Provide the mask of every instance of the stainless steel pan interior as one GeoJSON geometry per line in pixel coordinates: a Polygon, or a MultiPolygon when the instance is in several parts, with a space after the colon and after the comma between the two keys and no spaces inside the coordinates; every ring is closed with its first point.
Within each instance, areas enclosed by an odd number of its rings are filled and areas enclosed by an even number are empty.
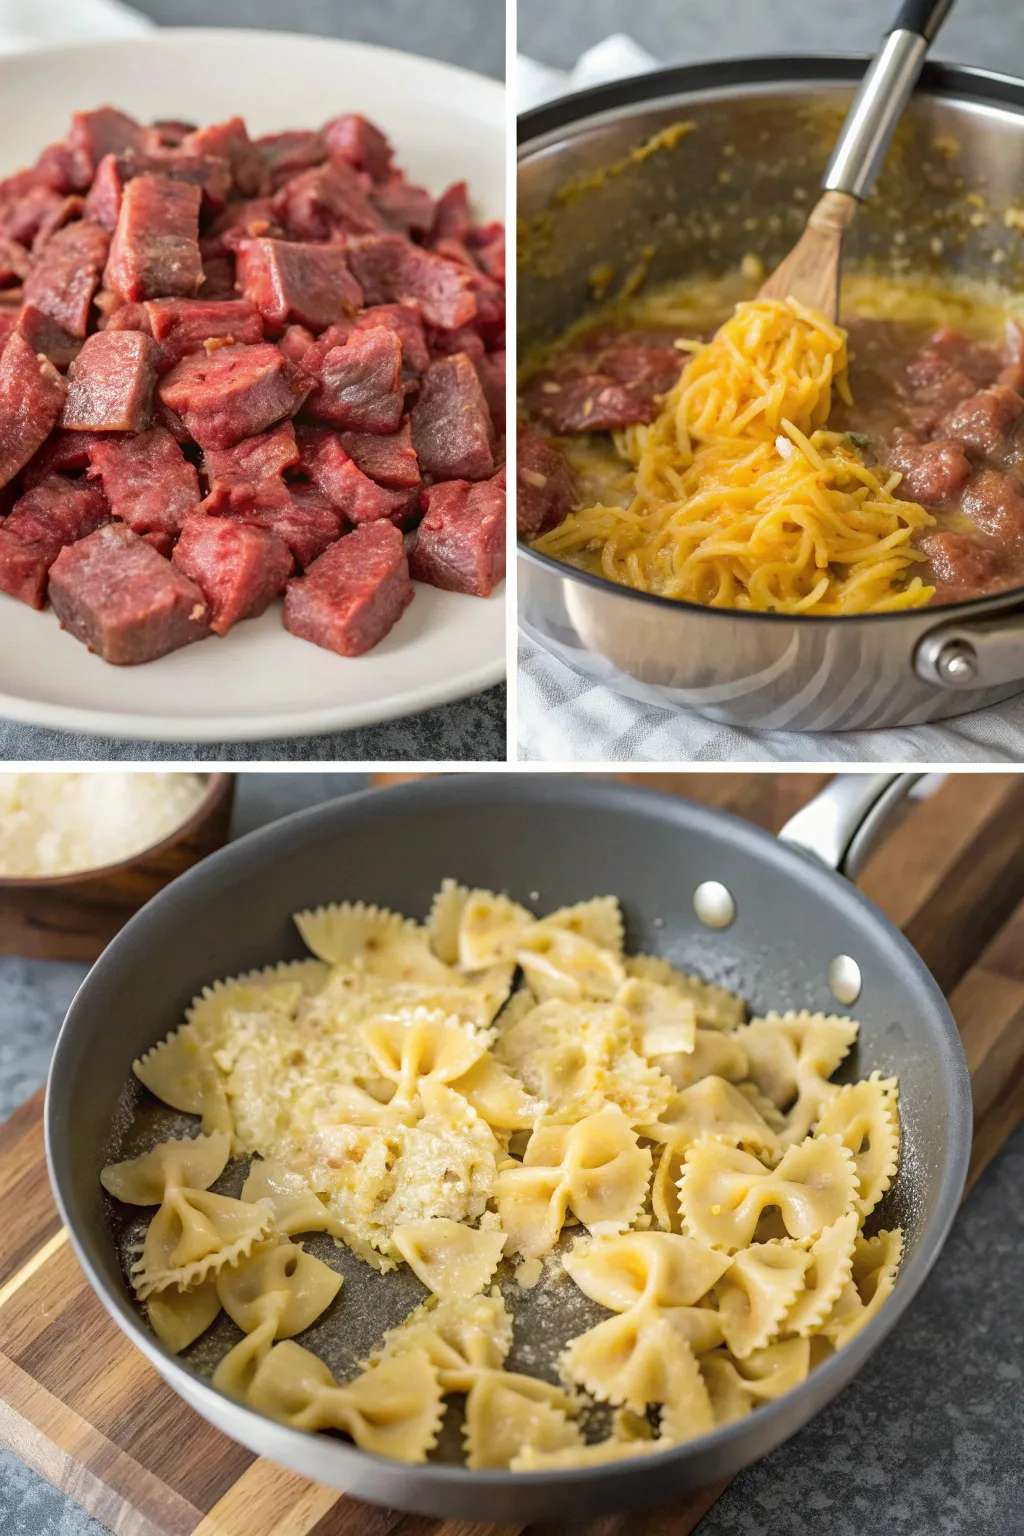
{"type": "MultiPolygon", "coordinates": [[[[215,854],[155,898],[106,950],[72,1004],[55,1052],[46,1105],[47,1146],[55,1194],[78,1258],[108,1312],[178,1393],[211,1423],[259,1453],[363,1499],[431,1514],[482,1521],[591,1516],[666,1499],[734,1472],[786,1438],[841,1389],[895,1323],[919,1287],[945,1239],[962,1189],[970,1140],[970,1092],[959,1036],[937,986],[900,933],[849,883],[820,861],[860,857],[868,834],[897,791],[888,775],[838,779],[825,800],[803,814],[791,848],[737,818],[691,803],[602,779],[533,776],[447,777],[360,794],[288,818],[215,854]],[[288,914],[330,900],[361,897],[422,918],[443,875],[501,889],[544,910],[596,893],[615,892],[624,902],[630,948],[661,953],[743,993],[753,1005],[837,1010],[828,972],[837,955],[856,960],[864,984],[854,1010],[863,1023],[852,1075],[878,1068],[900,1077],[904,1138],[901,1171],[878,1216],[880,1224],[905,1226],[907,1254],[894,1294],[868,1328],[785,1399],[647,1464],[632,1462],[561,1474],[472,1473],[452,1463],[413,1467],[364,1455],[339,1438],[301,1434],[253,1413],[214,1391],[203,1375],[236,1334],[231,1326],[176,1359],[151,1335],[126,1286],[120,1249],[133,1234],[101,1189],[97,1173],[104,1163],[163,1135],[178,1122],[146,1101],[131,1075],[130,1062],[173,1028],[191,997],[208,981],[303,952],[288,914]],[[737,906],[731,927],[710,930],[694,914],[694,889],[709,879],[725,884],[737,906]]],[[[425,1293],[409,1273],[382,1277],[347,1253],[312,1239],[310,1248],[345,1271],[345,1288],[327,1316],[301,1339],[344,1373],[425,1293]]],[[[518,1328],[513,1364],[546,1374],[564,1340],[605,1314],[504,1282],[518,1328]]],[[[230,1164],[223,1190],[235,1189],[243,1170],[230,1164]]],[[[459,1443],[454,1421],[442,1445],[446,1455],[459,1443]]]]}
{"type": "MultiPolygon", "coordinates": [[[[651,282],[731,270],[752,250],[773,267],[793,244],[803,225],[864,60],[768,58],[673,69],[566,98],[520,119],[519,213],[522,232],[518,292],[520,357],[593,308],[594,272],[611,268],[611,291],[631,273],[651,282]],[[638,158],[632,151],[680,120],[696,125],[681,141],[638,158]]],[[[1024,689],[1024,600],[1019,592],[944,608],[859,618],[799,618],[712,610],[640,594],[567,567],[520,545],[519,608],[523,632],[576,670],[641,701],[698,712],[716,721],[761,729],[832,730],[906,725],[947,718],[1008,698],[1024,689]]],[[[1024,275],[1024,240],[1003,218],[1019,202],[1024,158],[1024,82],[930,64],[893,143],[881,180],[847,237],[847,263],[999,279],[1018,288],[1024,275]]]]}

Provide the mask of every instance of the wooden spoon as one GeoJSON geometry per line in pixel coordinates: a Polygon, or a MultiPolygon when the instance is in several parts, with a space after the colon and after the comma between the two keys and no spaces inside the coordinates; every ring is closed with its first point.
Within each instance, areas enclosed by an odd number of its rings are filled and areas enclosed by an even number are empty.
{"type": "Polygon", "coordinates": [[[813,209],[799,242],[759,290],[759,298],[783,300],[791,297],[836,321],[839,313],[840,262],[843,236],[861,202],[872,188],[898,122],[915,87],[929,47],[952,6],[952,0],[905,0],[893,27],[870,64],[845,119],[822,182],[825,192],[813,209]]]}

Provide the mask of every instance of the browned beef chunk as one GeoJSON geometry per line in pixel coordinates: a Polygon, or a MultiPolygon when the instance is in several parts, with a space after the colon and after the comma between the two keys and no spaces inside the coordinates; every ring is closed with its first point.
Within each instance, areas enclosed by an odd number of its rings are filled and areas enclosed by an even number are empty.
{"type": "Polygon", "coordinates": [[[266,169],[272,191],[276,190],[301,171],[320,164],[327,158],[327,147],[323,135],[318,132],[292,131],[259,138],[254,142],[266,169]]]}
{"type": "Polygon", "coordinates": [[[0,287],[5,287],[9,284],[17,282],[27,276],[31,263],[27,250],[17,242],[0,236],[0,287]]]}
{"type": "Polygon", "coordinates": [[[325,429],[303,428],[300,433],[301,467],[318,489],[348,522],[358,525],[385,518],[403,527],[417,515],[419,508],[419,490],[417,485],[401,488],[386,488],[369,477],[346,451],[339,436],[325,429]]]}
{"type": "Polygon", "coordinates": [[[338,322],[362,305],[362,292],[350,270],[346,253],[342,246],[260,239],[243,242],[238,248],[237,281],[239,289],[258,309],[274,333],[279,333],[290,320],[318,331],[338,322]]]}
{"type": "Polygon", "coordinates": [[[565,460],[533,425],[519,422],[517,433],[517,527],[520,537],[534,537],[561,523],[576,504],[573,482],[565,460]]]}
{"type": "Polygon", "coordinates": [[[264,528],[274,533],[287,545],[300,569],[308,567],[341,535],[344,519],[315,486],[295,484],[284,487],[284,497],[267,499],[265,493],[272,483],[266,480],[254,505],[238,510],[233,507],[220,507],[219,514],[250,525],[264,528]]]}
{"type": "Polygon", "coordinates": [[[380,327],[354,332],[344,345],[333,347],[321,358],[312,359],[308,352],[301,367],[315,375],[316,386],[307,403],[307,412],[317,419],[338,427],[362,432],[393,433],[399,429],[404,403],[401,364],[401,345],[395,333],[380,327]]]}
{"type": "Polygon", "coordinates": [[[417,457],[413,447],[410,420],[405,420],[397,432],[387,435],[348,432],[340,434],[340,440],[345,450],[363,472],[380,485],[398,489],[407,489],[420,486],[421,478],[417,457]]]}
{"type": "Polygon", "coordinates": [[[401,172],[395,172],[383,183],[375,187],[371,195],[373,205],[382,217],[385,227],[396,230],[406,236],[427,236],[433,226],[436,213],[436,202],[427,189],[409,182],[401,172]]]}
{"type": "Polygon", "coordinates": [[[106,661],[116,665],[132,665],[156,659],[209,633],[209,607],[200,588],[124,523],[113,522],[64,549],[51,567],[49,593],[55,611],[66,629],[106,661]]]}
{"type": "Polygon", "coordinates": [[[284,542],[267,530],[225,518],[204,515],[189,518],[174,549],[173,563],[201,588],[209,604],[212,617],[210,627],[216,634],[223,635],[237,622],[263,613],[275,596],[282,592],[293,569],[292,555],[284,542]]]}
{"type": "Polygon", "coordinates": [[[100,225],[86,220],[81,220],[55,232],[35,261],[24,285],[24,301],[55,321],[70,336],[81,339],[86,336],[93,298],[106,260],[110,237],[100,225]]]}
{"type": "Polygon", "coordinates": [[[920,573],[924,581],[937,589],[932,603],[940,604],[966,600],[1016,584],[1024,579],[1024,569],[1013,561],[1006,547],[974,534],[957,531],[948,531],[929,535],[920,541],[920,549],[928,558],[928,564],[920,573]]]}
{"type": "Polygon", "coordinates": [[[197,472],[171,434],[164,427],[154,427],[146,432],[96,444],[91,449],[91,476],[101,476],[103,489],[113,513],[140,534],[151,532],[179,533],[190,515],[198,510],[200,497],[197,472]]]}
{"type": "Polygon", "coordinates": [[[446,590],[486,597],[504,580],[506,563],[506,502],[505,469],[481,484],[461,480],[435,484],[422,494],[425,514],[414,535],[410,555],[410,570],[413,578],[446,590]]]}
{"type": "Polygon", "coordinates": [[[432,230],[432,240],[452,239],[465,243],[473,227],[469,207],[467,182],[461,181],[448,187],[437,203],[435,219],[432,230]]]}
{"type": "Polygon", "coordinates": [[[141,300],[169,296],[193,297],[197,292],[203,276],[198,240],[198,224],[201,193],[198,187],[159,175],[140,175],[126,185],[103,282],[126,300],[141,300]]]}
{"type": "Polygon", "coordinates": [[[258,505],[291,507],[290,495],[283,481],[283,472],[300,461],[293,423],[288,419],[265,433],[244,439],[228,449],[205,451],[202,464],[209,488],[209,494],[203,510],[213,514],[223,508],[242,513],[258,505]]]}
{"type": "Polygon", "coordinates": [[[1024,413],[1024,398],[1004,385],[995,385],[970,395],[945,416],[938,429],[943,437],[960,442],[967,448],[981,455],[994,454],[1000,447],[1006,427],[1024,413]]]}
{"type": "Polygon", "coordinates": [[[384,134],[365,118],[357,114],[345,114],[329,121],[321,131],[330,159],[344,162],[356,169],[367,173],[376,182],[384,181],[391,171],[393,156],[391,145],[384,134]]]}
{"type": "Polygon", "coordinates": [[[253,436],[280,420],[294,415],[312,387],[312,381],[269,342],[253,346],[224,346],[209,355],[193,354],[186,357],[160,381],[156,391],[161,402],[179,417],[187,431],[203,449],[229,448],[243,438],[253,436]]]}
{"type": "Polygon", "coordinates": [[[366,304],[373,305],[397,302],[417,303],[427,323],[442,329],[454,329],[470,322],[477,312],[477,299],[472,290],[472,276],[464,267],[418,247],[396,234],[353,238],[348,244],[351,266],[363,289],[366,304]]]}
{"type": "Polygon", "coordinates": [[[276,195],[275,208],[291,239],[298,241],[327,240],[342,236],[372,233],[385,228],[383,219],[370,202],[363,188],[359,174],[342,162],[333,162],[304,172],[287,182],[276,195]]]}
{"type": "Polygon", "coordinates": [[[1016,477],[985,468],[966,485],[961,498],[961,510],[985,531],[1013,538],[1024,537],[1024,486],[1016,477]]]}
{"type": "Polygon", "coordinates": [[[388,633],[414,596],[401,532],[385,519],[360,527],[336,543],[312,565],[303,578],[290,581],[286,590],[284,624],[291,633],[345,656],[359,656],[373,647],[388,633]]]}
{"type": "Polygon", "coordinates": [[[616,431],[631,425],[651,423],[657,414],[657,405],[651,396],[636,392],[601,373],[563,380],[551,377],[536,376],[523,391],[523,402],[530,413],[554,432],[564,434],[616,431]]]}
{"type": "Polygon", "coordinates": [[[101,161],[85,201],[83,216],[99,225],[111,234],[116,229],[123,192],[123,184],[116,155],[109,154],[101,161]]]}
{"type": "Polygon", "coordinates": [[[0,486],[6,485],[32,457],[53,429],[60,415],[66,392],[65,382],[50,362],[36,354],[16,331],[5,343],[0,359],[0,486]]]}
{"type": "Polygon", "coordinates": [[[412,439],[423,473],[439,480],[465,479],[482,480],[494,474],[493,433],[489,410],[478,375],[471,361],[463,353],[432,363],[423,378],[421,392],[412,410],[412,439]]]}
{"type": "Polygon", "coordinates": [[[186,355],[202,350],[207,341],[255,345],[263,340],[262,318],[248,299],[219,300],[167,298],[147,301],[145,307],[148,329],[159,344],[158,373],[166,373],[186,355]]]}
{"type": "Polygon", "coordinates": [[[885,456],[888,467],[899,471],[904,476],[896,492],[902,499],[916,501],[931,507],[941,506],[953,500],[971,474],[971,466],[958,442],[942,440],[920,444],[911,432],[900,429],[894,433],[892,443],[885,456]]]}
{"type": "Polygon", "coordinates": [[[229,164],[234,185],[244,197],[254,197],[262,195],[269,190],[269,180],[260,152],[250,139],[243,119],[237,116],[223,122],[194,130],[181,141],[181,147],[185,152],[201,156],[213,156],[226,160],[229,164]]]}
{"type": "Polygon", "coordinates": [[[60,423],[67,430],[86,431],[141,432],[151,424],[156,360],[156,345],[151,337],[140,331],[108,329],[89,336],[68,372],[68,389],[60,423]]]}
{"type": "Polygon", "coordinates": [[[73,484],[56,475],[43,480],[19,499],[0,528],[0,589],[37,609],[44,607],[48,571],[63,547],[89,534],[110,520],[110,510],[102,494],[81,484],[73,484]]]}
{"type": "Polygon", "coordinates": [[[102,159],[109,154],[115,155],[131,150],[143,150],[146,140],[146,130],[134,119],[114,108],[106,107],[96,111],[75,113],[66,143],[76,156],[77,168],[75,185],[80,191],[88,187],[102,159]]]}
{"type": "Polygon", "coordinates": [[[92,449],[98,443],[108,440],[108,434],[89,432],[77,432],[58,430],[52,434],[25,467],[22,473],[22,484],[27,491],[53,475],[74,475],[84,473],[90,466],[92,449]]]}

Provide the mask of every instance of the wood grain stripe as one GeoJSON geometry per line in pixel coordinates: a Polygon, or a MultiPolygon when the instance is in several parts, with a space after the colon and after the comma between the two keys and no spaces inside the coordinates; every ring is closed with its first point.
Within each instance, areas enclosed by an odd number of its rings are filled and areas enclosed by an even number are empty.
{"type": "Polygon", "coordinates": [[[309,1536],[318,1526],[324,1515],[338,1503],[342,1496],[337,1491],[315,1483],[263,1459],[257,1459],[197,1525],[192,1536],[250,1536],[257,1530],[264,1536],[309,1536]]]}
{"type": "Polygon", "coordinates": [[[59,1231],[52,1236],[0,1289],[0,1310],[16,1294],[18,1290],[42,1268],[68,1241],[67,1229],[61,1227],[59,1231]]]}

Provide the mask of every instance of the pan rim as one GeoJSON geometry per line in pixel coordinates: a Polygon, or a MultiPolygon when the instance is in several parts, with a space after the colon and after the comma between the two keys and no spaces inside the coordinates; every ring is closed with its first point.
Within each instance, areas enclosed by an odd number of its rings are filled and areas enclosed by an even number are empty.
{"type": "Polygon", "coordinates": [[[111,943],[77,990],[58,1036],[47,1085],[44,1115],[47,1163],[54,1199],[76,1258],[105,1310],[178,1395],[215,1425],[229,1412],[247,1432],[223,1430],[249,1446],[270,1430],[294,1463],[321,1459],[323,1481],[371,1499],[357,1479],[375,1476],[392,1485],[384,1497],[395,1503],[418,1487],[465,1496],[524,1488],[566,1492],[586,1486],[590,1492],[645,1483],[647,1471],[659,1472],[714,1451],[726,1451],[744,1438],[754,1417],[771,1439],[771,1428],[796,1407],[800,1428],[843,1389],[904,1314],[932,1268],[948,1236],[966,1178],[972,1117],[969,1077],[954,1019],[937,984],[907,939],[866,896],[840,876],[733,813],[651,789],[595,775],[466,775],[443,776],[358,792],[299,811],[252,832],[206,858],[150,900],[111,943]],[[116,1296],[91,1259],[104,1235],[81,1230],[62,1192],[62,1168],[69,1156],[58,1119],[76,1097],[63,1066],[96,979],[151,933],[160,933],[186,887],[193,896],[219,884],[221,870],[242,874],[249,863],[263,867],[303,837],[323,838],[328,824],[340,828],[349,822],[386,819],[390,808],[485,803],[490,799],[507,804],[549,803],[561,799],[599,811],[629,810],[680,827],[711,823],[724,840],[819,881],[822,892],[851,903],[909,967],[908,985],[927,998],[935,1018],[934,1044],[941,1057],[950,1145],[937,1184],[933,1213],[885,1306],[860,1333],[784,1397],[757,1408],[756,1414],[650,1456],[551,1472],[474,1471],[458,1464],[406,1464],[360,1450],[348,1442],[295,1430],[230,1399],[167,1352],[138,1316],[126,1293],[116,1296]],[[811,1395],[812,1382],[829,1386],[819,1408],[798,1412],[811,1395]]]}

